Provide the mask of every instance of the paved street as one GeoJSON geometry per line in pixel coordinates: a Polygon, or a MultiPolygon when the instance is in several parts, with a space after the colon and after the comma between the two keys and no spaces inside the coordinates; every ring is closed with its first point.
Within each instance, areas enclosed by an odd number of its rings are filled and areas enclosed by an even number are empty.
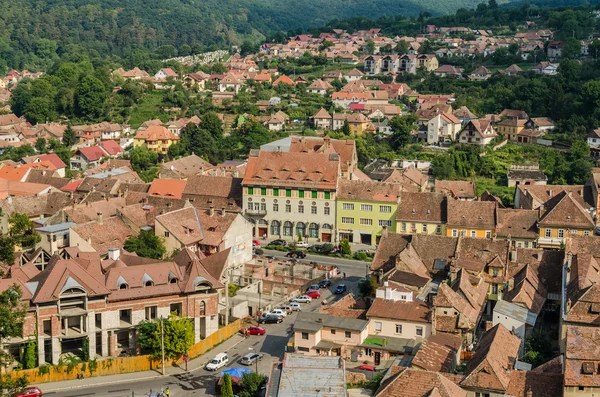
{"type": "MultiPolygon", "coordinates": [[[[290,336],[290,327],[295,321],[298,313],[293,313],[286,318],[282,324],[267,324],[263,326],[267,331],[266,336],[250,336],[246,338],[236,335],[202,356],[190,361],[188,374],[181,368],[169,368],[167,376],[163,377],[157,372],[134,373],[107,377],[90,378],[82,381],[71,381],[40,385],[45,396],[62,397],[78,397],[82,396],[113,397],[147,396],[150,390],[159,390],[163,387],[169,387],[172,396],[216,396],[215,384],[220,370],[216,374],[203,369],[204,364],[219,352],[227,352],[230,360],[228,367],[240,367],[239,360],[253,349],[264,354],[264,358],[258,363],[258,371],[270,375],[272,364],[281,360],[290,336]]],[[[345,283],[350,291],[357,293],[357,283],[365,274],[364,263],[349,260],[310,255],[305,260],[313,260],[323,264],[338,265],[347,276],[346,281],[339,278],[332,280],[332,286],[327,290],[321,290],[321,298],[303,306],[303,310],[318,311],[323,298],[330,302],[341,297],[331,294],[338,284],[345,283]]],[[[283,257],[285,253],[269,251],[264,254],[283,257]]],[[[250,369],[254,370],[254,364],[250,369]]]]}

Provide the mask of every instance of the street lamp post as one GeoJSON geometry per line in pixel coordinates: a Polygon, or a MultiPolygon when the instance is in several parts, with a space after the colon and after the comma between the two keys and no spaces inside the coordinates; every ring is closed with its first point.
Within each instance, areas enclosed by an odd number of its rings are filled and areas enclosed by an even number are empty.
{"type": "Polygon", "coordinates": [[[165,358],[164,339],[164,321],[162,316],[160,317],[161,323],[161,342],[162,370],[161,372],[163,377],[165,374],[165,358]]]}

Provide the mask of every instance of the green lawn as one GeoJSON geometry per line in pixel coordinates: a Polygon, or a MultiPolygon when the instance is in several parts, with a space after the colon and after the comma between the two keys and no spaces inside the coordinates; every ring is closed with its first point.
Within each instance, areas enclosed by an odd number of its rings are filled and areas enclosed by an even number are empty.
{"type": "Polygon", "coordinates": [[[488,178],[478,177],[475,179],[476,191],[477,196],[480,196],[486,189],[492,194],[501,199],[505,206],[509,206],[512,207],[514,203],[514,199],[515,187],[511,187],[499,185],[498,181],[488,178]]]}
{"type": "Polygon", "coordinates": [[[163,90],[153,90],[152,92],[144,96],[137,105],[133,108],[129,123],[133,129],[137,129],[145,121],[158,118],[165,122],[169,120],[169,115],[162,110],[162,105],[163,99],[167,92],[163,90]]]}

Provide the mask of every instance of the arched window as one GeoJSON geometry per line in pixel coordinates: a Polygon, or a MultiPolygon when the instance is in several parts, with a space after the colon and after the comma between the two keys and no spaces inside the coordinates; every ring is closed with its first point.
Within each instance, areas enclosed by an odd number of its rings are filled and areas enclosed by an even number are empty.
{"type": "Polygon", "coordinates": [[[332,229],[332,225],[326,223],[322,225],[322,228],[325,229],[330,230],[332,229]]]}
{"type": "Polygon", "coordinates": [[[119,289],[123,290],[124,289],[129,289],[129,285],[127,283],[123,283],[119,285],[119,289]]]}
{"type": "Polygon", "coordinates": [[[296,226],[296,236],[300,236],[302,237],[306,236],[306,224],[302,222],[298,222],[296,226]]]}
{"type": "Polygon", "coordinates": [[[280,233],[280,229],[281,225],[279,221],[273,220],[275,221],[271,221],[271,234],[274,235],[278,236],[280,233]]]}
{"type": "Polygon", "coordinates": [[[292,236],[293,234],[293,225],[290,221],[286,221],[284,224],[283,229],[283,235],[286,236],[292,236]]]}
{"type": "Polygon", "coordinates": [[[144,286],[146,287],[150,287],[154,285],[154,282],[151,280],[149,280],[145,282],[144,286]]]}
{"type": "Polygon", "coordinates": [[[206,305],[205,301],[201,301],[199,305],[199,315],[201,316],[205,316],[206,314],[206,305]]]}
{"type": "Polygon", "coordinates": [[[318,238],[319,232],[319,228],[318,224],[315,223],[311,223],[309,226],[309,236],[313,238],[318,238]]]}

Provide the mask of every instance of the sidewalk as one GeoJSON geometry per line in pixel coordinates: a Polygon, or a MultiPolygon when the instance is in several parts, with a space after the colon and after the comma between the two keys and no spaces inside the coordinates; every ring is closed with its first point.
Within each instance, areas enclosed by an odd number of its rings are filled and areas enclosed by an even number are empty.
{"type": "MultiPolygon", "coordinates": [[[[161,377],[161,367],[155,370],[114,375],[91,377],[80,380],[74,380],[45,383],[39,385],[45,393],[77,388],[101,386],[109,383],[112,384],[125,383],[135,381],[139,381],[161,377]]],[[[188,362],[188,368],[190,372],[203,368],[205,364],[217,354],[227,352],[245,339],[242,335],[236,334],[230,338],[206,353],[188,362]]],[[[185,367],[174,366],[165,368],[165,376],[168,376],[185,373],[185,367]]]]}

